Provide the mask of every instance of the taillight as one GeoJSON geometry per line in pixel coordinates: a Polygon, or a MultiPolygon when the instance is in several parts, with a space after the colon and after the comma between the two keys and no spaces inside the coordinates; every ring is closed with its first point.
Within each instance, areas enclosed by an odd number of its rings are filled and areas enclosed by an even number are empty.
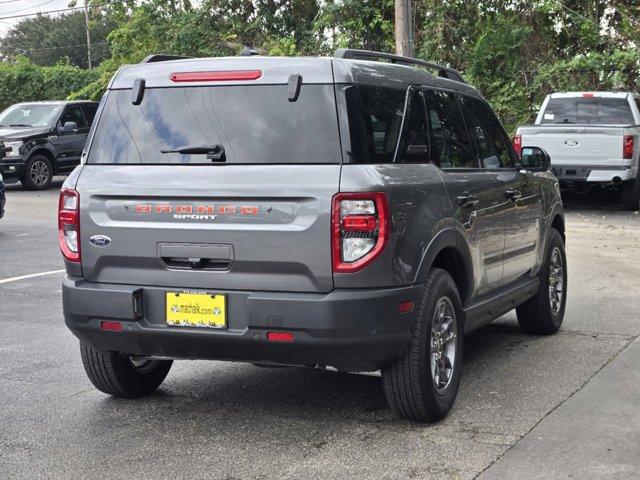
{"type": "Polygon", "coordinates": [[[389,236],[389,218],[387,196],[381,192],[366,192],[362,193],[340,193],[334,196],[332,208],[332,247],[333,271],[346,273],[358,271],[368,265],[383,251],[389,236]]]}
{"type": "Polygon", "coordinates": [[[514,150],[515,150],[518,156],[521,156],[522,146],[522,137],[520,134],[516,134],[513,138],[512,142],[514,150]]]}
{"type": "Polygon", "coordinates": [[[60,248],[65,259],[70,262],[80,262],[80,236],[79,213],[79,195],[77,191],[70,189],[62,189],[60,195],[58,213],[58,233],[60,248]]]}
{"type": "Polygon", "coordinates": [[[623,141],[623,159],[631,159],[633,158],[634,146],[634,136],[630,135],[625,135],[623,141]]]}

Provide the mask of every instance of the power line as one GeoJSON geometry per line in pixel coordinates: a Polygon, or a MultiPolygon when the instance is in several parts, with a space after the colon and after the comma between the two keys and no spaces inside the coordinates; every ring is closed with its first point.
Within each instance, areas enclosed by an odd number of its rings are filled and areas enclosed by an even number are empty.
{"type": "MultiPolygon", "coordinates": [[[[46,15],[54,13],[59,13],[84,9],[84,6],[77,7],[71,7],[63,9],[52,10],[41,12],[36,12],[32,13],[0,17],[0,20],[19,18],[41,15],[46,15]]],[[[113,5],[119,3],[124,3],[130,0],[112,0],[114,1],[97,4],[90,5],[91,8],[96,7],[113,5]]]]}
{"type": "MultiPolygon", "coordinates": [[[[75,48],[86,47],[86,43],[82,43],[84,44],[66,45],[50,47],[34,48],[22,49],[18,47],[15,49],[20,51],[20,53],[26,52],[30,53],[32,52],[52,50],[75,48]]],[[[112,42],[104,41],[106,42],[100,42],[92,43],[92,46],[103,45],[108,45],[112,42]]]]}
{"type": "Polygon", "coordinates": [[[19,12],[31,9],[40,7],[48,4],[53,2],[55,0],[48,0],[44,2],[43,3],[24,8],[7,12],[4,13],[6,14],[10,14],[19,12]]]}

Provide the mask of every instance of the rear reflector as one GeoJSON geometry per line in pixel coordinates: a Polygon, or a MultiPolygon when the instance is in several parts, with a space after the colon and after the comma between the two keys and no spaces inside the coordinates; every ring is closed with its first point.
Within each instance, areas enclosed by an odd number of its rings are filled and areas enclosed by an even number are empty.
{"type": "Polygon", "coordinates": [[[103,330],[118,332],[122,332],[122,324],[121,322],[113,321],[101,321],[100,328],[103,330]]]}
{"type": "Polygon", "coordinates": [[[414,306],[414,302],[412,301],[405,301],[398,304],[398,309],[399,313],[408,313],[412,311],[413,311],[414,306]]]}
{"type": "Polygon", "coordinates": [[[594,97],[594,93],[583,93],[582,96],[584,98],[592,98],[594,97]]]}
{"type": "Polygon", "coordinates": [[[242,81],[259,79],[262,75],[262,70],[238,70],[236,71],[216,71],[194,72],[188,72],[172,73],[170,76],[171,81],[176,82],[195,82],[218,81],[242,81]]]}
{"type": "Polygon", "coordinates": [[[267,334],[267,340],[274,342],[293,342],[294,337],[292,332],[280,331],[268,331],[267,334]]]}

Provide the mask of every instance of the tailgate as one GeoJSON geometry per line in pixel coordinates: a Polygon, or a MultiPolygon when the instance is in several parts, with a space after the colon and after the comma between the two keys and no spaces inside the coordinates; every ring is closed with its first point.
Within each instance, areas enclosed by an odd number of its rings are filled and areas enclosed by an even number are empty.
{"type": "Polygon", "coordinates": [[[233,165],[86,165],[76,187],[80,195],[81,217],[80,223],[83,273],[86,281],[160,286],[176,288],[327,292],[333,289],[330,236],[330,219],[331,199],[338,190],[340,165],[233,165]],[[110,240],[106,246],[103,235],[110,240]]]}
{"type": "Polygon", "coordinates": [[[558,165],[618,165],[622,163],[623,151],[623,143],[624,127],[597,127],[579,126],[574,127],[556,126],[542,126],[538,127],[527,127],[522,130],[522,146],[537,146],[546,149],[550,156],[553,164],[558,165]]]}

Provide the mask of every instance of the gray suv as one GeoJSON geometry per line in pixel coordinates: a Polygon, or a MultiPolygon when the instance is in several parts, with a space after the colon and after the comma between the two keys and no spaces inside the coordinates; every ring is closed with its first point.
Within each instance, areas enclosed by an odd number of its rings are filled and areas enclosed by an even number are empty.
{"type": "Polygon", "coordinates": [[[332,368],[348,372],[382,371],[385,392],[393,412],[414,421],[435,421],[445,416],[453,405],[461,378],[464,335],[515,308],[524,331],[549,335],[559,329],[565,311],[567,281],[563,209],[556,179],[549,171],[549,156],[537,147],[524,147],[520,158],[486,101],[452,69],[413,59],[367,51],[339,50],[333,58],[244,57],[183,60],[153,55],[140,64],[124,67],[114,76],[97,112],[83,161],[62,186],[59,208],[59,236],[67,273],[63,286],[64,321],[79,339],[85,371],[98,390],[115,396],[138,397],[151,393],[162,383],[175,359],[205,359],[332,368]]]}

